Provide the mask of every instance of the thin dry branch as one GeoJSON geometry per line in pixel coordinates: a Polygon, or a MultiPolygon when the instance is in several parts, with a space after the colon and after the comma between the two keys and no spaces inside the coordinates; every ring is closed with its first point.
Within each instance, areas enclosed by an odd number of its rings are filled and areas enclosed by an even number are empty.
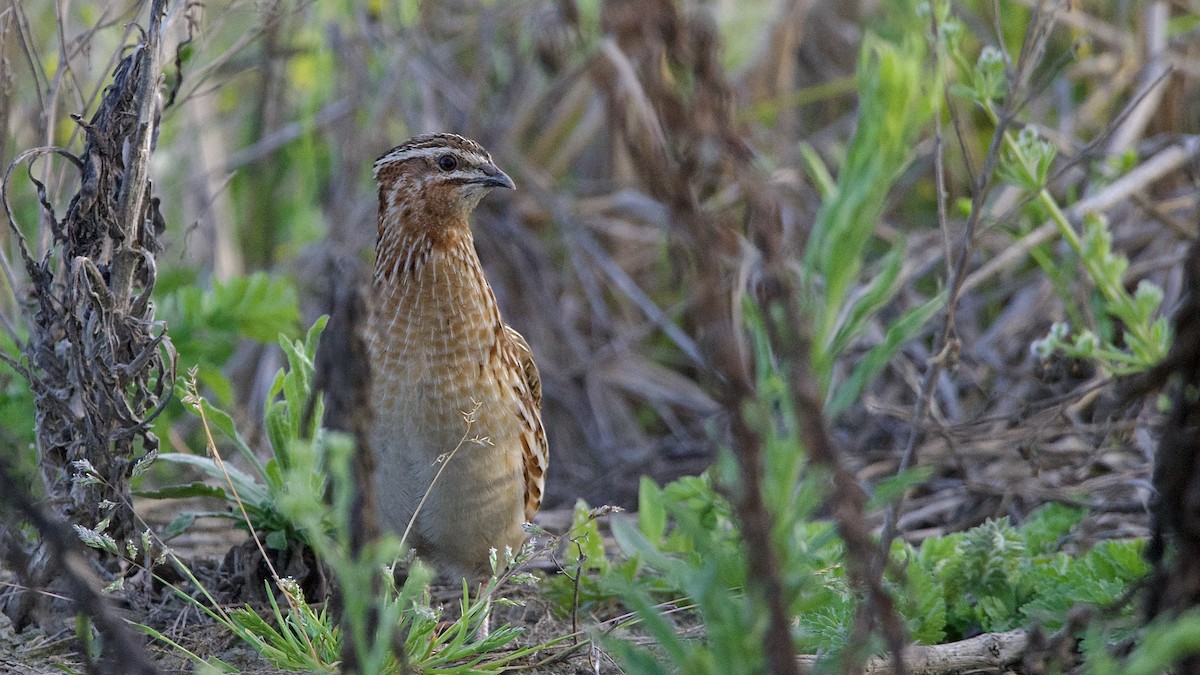
{"type": "MultiPolygon", "coordinates": [[[[1176,171],[1200,157],[1200,137],[1188,136],[1157,153],[1101,190],[1082,199],[1067,209],[1067,215],[1074,223],[1087,214],[1103,212],[1146,190],[1156,181],[1176,171]]],[[[993,279],[1025,260],[1033,249],[1055,238],[1060,230],[1054,221],[1047,221],[1003,251],[966,277],[962,284],[962,293],[968,292],[993,279]]]]}
{"type": "MultiPolygon", "coordinates": [[[[1029,641],[1027,632],[1023,628],[1001,633],[988,633],[961,641],[936,645],[915,645],[904,648],[904,661],[910,675],[943,675],[984,670],[1000,670],[1021,660],[1029,641]]],[[[884,657],[873,657],[867,661],[863,671],[864,675],[882,675],[894,673],[891,661],[884,657]]],[[[813,673],[820,657],[803,655],[798,658],[802,673],[813,673]]]]}
{"type": "MultiPolygon", "coordinates": [[[[771,673],[795,673],[797,669],[778,562],[770,534],[773,520],[762,498],[763,438],[747,417],[747,408],[757,394],[738,318],[741,289],[746,288],[747,259],[756,257],[747,249],[742,219],[736,213],[705,210],[701,200],[732,184],[710,179],[742,171],[750,164],[748,147],[731,120],[731,87],[716,57],[716,29],[701,15],[681,16],[674,3],[663,1],[648,7],[631,1],[606,4],[601,20],[609,34],[602,47],[604,57],[595,62],[594,75],[607,100],[610,120],[616,125],[642,181],[668,209],[694,247],[696,282],[694,292],[695,321],[702,332],[696,342],[720,403],[729,414],[731,438],[741,480],[731,498],[746,542],[751,589],[769,617],[762,639],[766,666],[771,673]],[[662,60],[667,59],[696,79],[693,96],[684,95],[663,75],[662,60]]],[[[777,208],[763,213],[777,216],[777,208]]]]}

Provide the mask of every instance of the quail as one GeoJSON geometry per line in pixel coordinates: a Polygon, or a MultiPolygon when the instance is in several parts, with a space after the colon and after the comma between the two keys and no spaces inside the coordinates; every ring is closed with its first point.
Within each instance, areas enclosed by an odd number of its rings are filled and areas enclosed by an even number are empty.
{"type": "Polygon", "coordinates": [[[379,199],[377,243],[373,282],[374,307],[368,330],[373,418],[370,442],[376,456],[374,487],[379,525],[405,538],[417,555],[452,575],[476,578],[490,574],[490,550],[518,549],[526,537],[522,524],[531,520],[540,506],[548,460],[548,447],[541,419],[541,380],[526,339],[504,322],[474,245],[468,218],[484,196],[496,188],[516,189],[514,184],[478,143],[452,133],[417,135],[387,152],[373,164],[379,199]]]}

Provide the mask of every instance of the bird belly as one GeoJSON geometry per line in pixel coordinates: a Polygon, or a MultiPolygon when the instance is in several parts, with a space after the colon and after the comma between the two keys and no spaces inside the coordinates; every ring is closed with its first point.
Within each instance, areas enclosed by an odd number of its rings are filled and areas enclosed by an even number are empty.
{"type": "MultiPolygon", "coordinates": [[[[377,347],[376,361],[390,365],[377,370],[373,386],[376,416],[371,441],[376,457],[375,496],[380,525],[402,537],[408,531],[407,543],[430,562],[464,575],[488,574],[489,549],[496,548],[502,562],[504,547],[518,548],[524,540],[524,471],[517,420],[519,403],[505,374],[493,358],[495,331],[446,320],[421,322],[437,328],[416,339],[395,340],[377,347]]],[[[412,329],[405,327],[397,331],[411,336],[412,329]]]]}
{"type": "Polygon", "coordinates": [[[519,453],[502,451],[520,442],[506,433],[505,425],[494,423],[495,397],[448,401],[445,391],[423,386],[424,400],[408,401],[385,414],[389,422],[377,423],[377,435],[372,444],[380,458],[374,479],[381,526],[402,536],[409,530],[408,544],[429,560],[471,574],[484,574],[490,548],[496,548],[502,555],[506,546],[516,549],[523,541],[524,478],[519,453]],[[457,411],[452,417],[441,414],[443,408],[457,411]]]}

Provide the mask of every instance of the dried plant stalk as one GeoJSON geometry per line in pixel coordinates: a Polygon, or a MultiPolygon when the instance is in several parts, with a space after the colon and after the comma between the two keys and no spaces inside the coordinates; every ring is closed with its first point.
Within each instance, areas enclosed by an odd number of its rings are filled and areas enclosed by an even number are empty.
{"type": "Polygon", "coordinates": [[[717,61],[716,29],[704,16],[681,17],[673,3],[663,1],[650,8],[635,2],[608,3],[601,20],[616,40],[604,44],[595,73],[633,163],[653,196],[666,204],[695,250],[697,343],[720,404],[730,415],[732,444],[741,477],[736,495],[731,495],[748,549],[748,575],[770,618],[762,640],[769,673],[797,673],[788,616],[784,605],[778,558],[771,540],[772,518],[762,496],[763,438],[744,412],[757,393],[738,315],[747,272],[759,255],[745,238],[747,217],[762,213],[754,204],[742,209],[711,210],[701,206],[704,199],[727,187],[753,182],[752,176],[738,182],[751,165],[749,149],[732,122],[732,95],[722,67],[717,61]],[[662,61],[672,62],[695,79],[690,102],[663,75],[662,61]]]}
{"type": "MultiPolygon", "coordinates": [[[[1146,555],[1154,567],[1145,598],[1145,617],[1147,623],[1164,616],[1178,616],[1200,605],[1200,527],[1196,517],[1200,491],[1200,407],[1195,391],[1200,390],[1200,239],[1190,245],[1184,267],[1185,297],[1172,319],[1176,338],[1165,360],[1143,375],[1131,378],[1124,383],[1124,394],[1129,400],[1165,390],[1170,399],[1170,411],[1162,425],[1153,477],[1156,496],[1153,505],[1152,532],[1146,555]]],[[[1181,672],[1200,672],[1200,657],[1190,656],[1175,664],[1181,672]]]]}
{"type": "MultiPolygon", "coordinates": [[[[30,338],[23,344],[24,362],[8,361],[30,380],[37,408],[36,431],[41,476],[52,513],[69,523],[105,533],[118,543],[130,537],[136,528],[129,493],[134,461],[151,459],[159,446],[149,424],[168,402],[174,379],[174,352],[163,325],[155,321],[150,298],[156,275],[155,257],[163,225],[147,174],[160,111],[160,21],[166,0],[152,2],[149,30],[118,64],[95,114],[86,122],[74,117],[87,136],[83,151],[78,157],[61,148],[39,148],[22,153],[7,169],[1,197],[28,279],[27,295],[33,301],[24,313],[30,338]],[[58,221],[43,185],[33,178],[50,231],[52,246],[35,260],[10,209],[7,192],[14,168],[51,153],[68,158],[80,171],[80,185],[63,218],[58,221]]],[[[42,587],[38,576],[44,551],[31,556],[29,586],[42,587]]],[[[18,608],[13,619],[20,625],[26,617],[18,608]]]]}

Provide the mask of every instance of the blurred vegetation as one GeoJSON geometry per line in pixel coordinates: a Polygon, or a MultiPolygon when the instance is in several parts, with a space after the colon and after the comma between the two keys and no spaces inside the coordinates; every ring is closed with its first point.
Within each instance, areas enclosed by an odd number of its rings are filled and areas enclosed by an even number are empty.
{"type": "MultiPolygon", "coordinates": [[[[282,502],[290,443],[318,435],[300,426],[290,374],[308,367],[333,282],[360,276],[372,257],[376,200],[368,168],[375,157],[414,133],[444,129],[478,139],[517,182],[518,192],[487,198],[474,218],[477,246],[508,322],[526,335],[541,369],[552,457],[546,507],[607,503],[639,508],[638,519],[612,523],[621,559],[602,549],[596,521],[577,509],[575,526],[588,532],[566,547],[565,570],[549,592],[567,612],[619,600],[636,613],[667,656],[605,641],[631,670],[715,671],[759,662],[765,612],[755,598],[729,591],[753,582],[734,504],[747,486],[729,449],[736,419],[751,420],[762,439],[764,497],[796,644],[804,650],[838,650],[858,638],[855,612],[868,595],[847,570],[844,535],[822,521],[835,469],[809,463],[791,367],[808,366],[841,463],[870,495],[862,525],[884,532],[894,569],[879,574],[910,637],[929,643],[1036,622],[1083,638],[1096,672],[1121,672],[1105,643],[1133,634],[1128,607],[1090,633],[1065,623],[1074,599],[1110,604],[1138,577],[1155,409],[1112,399],[1113,376],[1146,370],[1171,346],[1166,316],[1183,294],[1178,268],[1197,223],[1197,193],[1188,170],[1198,155],[1199,13],[1187,3],[981,1],[891,2],[515,0],[511,2],[230,0],[220,5],[175,2],[166,16],[164,105],[151,173],[167,226],[153,298],[178,352],[178,372],[195,371],[192,409],[202,406],[223,450],[235,448],[239,497],[157,466],[142,486],[146,495],[214,497],[246,508],[272,548],[306,537],[342,555],[332,513],[288,513],[282,502]],[[727,320],[734,329],[729,353],[754,387],[750,399],[732,409],[712,354],[727,320]],[[708,629],[704,645],[683,640],[654,603],[688,597],[708,629]],[[773,260],[796,287],[789,306],[759,301],[773,260]],[[799,334],[771,332],[793,311],[804,320],[799,334]],[[712,295],[728,299],[730,317],[705,313],[712,295]],[[684,214],[719,225],[704,239],[684,214]]],[[[0,159],[6,167],[25,148],[83,143],[73,115],[90,116],[117,56],[143,23],[147,2],[49,3],[0,1],[0,159]]],[[[46,157],[15,167],[6,191],[16,225],[40,251],[49,241],[36,179],[59,214],[77,187],[68,161],[46,157]]],[[[23,379],[0,372],[0,439],[35,476],[32,398],[23,379]]],[[[221,481],[225,471],[203,456],[206,427],[178,401],[155,422],[175,465],[194,465],[221,481]]],[[[26,296],[10,273],[2,313],[15,318],[26,296]]],[[[23,325],[0,332],[0,348],[18,361],[23,325]]],[[[301,630],[330,628],[299,599],[301,630]]],[[[1153,628],[1150,639],[1180,640],[1183,622],[1153,628]]],[[[394,619],[416,587],[391,597],[394,619]]],[[[341,559],[339,572],[358,575],[362,561],[341,559]]],[[[320,668],[337,658],[331,637],[320,668]]],[[[1161,665],[1143,650],[1139,668],[1161,665]]],[[[433,619],[408,616],[431,632],[433,619]]]]}
{"type": "MultiPolygon", "coordinates": [[[[236,340],[273,344],[272,327],[295,338],[298,327],[287,286],[294,283],[307,323],[323,310],[315,300],[339,270],[330,260],[366,260],[373,243],[374,202],[368,168],[371,159],[413,132],[447,128],[480,139],[519,182],[519,192],[487,201],[477,218],[478,246],[508,319],[527,333],[547,379],[547,412],[555,456],[549,500],[633,503],[637,475],[648,470],[664,477],[697,471],[711,460],[714,401],[701,382],[688,282],[691,243],[675,235],[662,207],[640,189],[611,125],[636,129],[657,114],[653,92],[617,91],[629,119],[606,120],[596,74],[614,37],[600,3],[313,3],[284,0],[269,3],[175,4],[167,19],[167,105],[154,156],[154,179],[169,230],[156,297],[180,351],[181,372],[194,365],[222,405],[247,408],[250,424],[280,355],[236,340]],[[236,280],[261,269],[274,277],[236,280]]],[[[734,114],[772,191],[790,209],[793,247],[813,222],[802,260],[822,289],[814,298],[814,362],[825,383],[847,382],[829,393],[830,411],[856,425],[870,374],[905,370],[890,357],[900,350],[916,358],[934,338],[932,315],[939,307],[936,204],[926,114],[953,115],[957,144],[944,139],[944,190],[950,196],[971,195],[1007,65],[996,60],[987,86],[967,73],[963,83],[985,107],[938,102],[936,75],[927,94],[897,81],[898,98],[878,101],[896,119],[849,136],[859,37],[865,30],[915,49],[928,25],[928,3],[892,2],[883,14],[857,14],[854,8],[761,1],[678,8],[682,12],[711,11],[721,42],[720,61],[732,78],[734,114]],[[858,230],[826,240],[829,219],[855,224],[858,230]],[[894,129],[901,153],[892,158],[876,151],[894,129]],[[854,28],[850,33],[820,32],[820,26],[854,28]]],[[[91,55],[115,53],[143,4],[116,6],[79,4],[60,17],[53,6],[18,4],[8,20],[34,62],[9,69],[15,95],[8,105],[8,125],[2,154],[41,144],[79,142],[71,115],[88,113],[111,62],[91,55]]],[[[1109,27],[1133,18],[1133,4],[1077,9],[1050,35],[1020,114],[1048,131],[1066,126],[1083,142],[1099,137],[1133,97],[1098,94],[1110,33],[1087,34],[1088,19],[1109,27]],[[1073,86],[1074,107],[1056,106],[1059,82],[1073,86]]],[[[1088,235],[1100,294],[1061,274],[1052,278],[1062,300],[1031,317],[1026,346],[1040,339],[1040,356],[1124,358],[1120,327],[1162,319],[1145,299],[1096,313],[1095,302],[1110,302],[1123,268],[1103,268],[1104,237],[1088,235]]],[[[1018,53],[1035,10],[1017,1],[990,19],[991,3],[954,3],[952,55],[966,71],[998,31],[1010,54],[1018,53]]],[[[998,251],[1039,225],[1045,214],[1036,201],[1013,213],[1010,193],[982,205],[979,244],[998,251]]],[[[1069,169],[1091,158],[1055,137],[1057,152],[1035,177],[1056,195],[1086,194],[1090,187],[1069,169]]],[[[979,332],[984,333],[1019,289],[1007,282],[978,290],[979,332]]],[[[62,163],[42,158],[32,168],[60,208],[70,189],[62,163]]],[[[37,241],[37,194],[17,188],[9,192],[17,222],[37,241]]],[[[1086,249],[1078,248],[1064,260],[1048,240],[1030,250],[1046,272],[1069,269],[1086,249]]],[[[983,355],[982,364],[1030,365],[1021,351],[983,355]]],[[[28,412],[15,385],[1,409],[28,412]]],[[[992,274],[1028,275],[1028,264],[1015,260],[992,274]]],[[[1183,14],[1167,26],[1172,35],[1186,35],[1190,25],[1183,14]]],[[[29,443],[29,425],[11,424],[4,430],[29,443]]],[[[1164,115],[1191,120],[1184,98],[1164,115]]],[[[966,387],[958,408],[983,410],[966,387]]],[[[975,379],[1005,387],[1000,371],[975,379]]],[[[946,225],[958,228],[965,214],[951,212],[946,225]]]]}

